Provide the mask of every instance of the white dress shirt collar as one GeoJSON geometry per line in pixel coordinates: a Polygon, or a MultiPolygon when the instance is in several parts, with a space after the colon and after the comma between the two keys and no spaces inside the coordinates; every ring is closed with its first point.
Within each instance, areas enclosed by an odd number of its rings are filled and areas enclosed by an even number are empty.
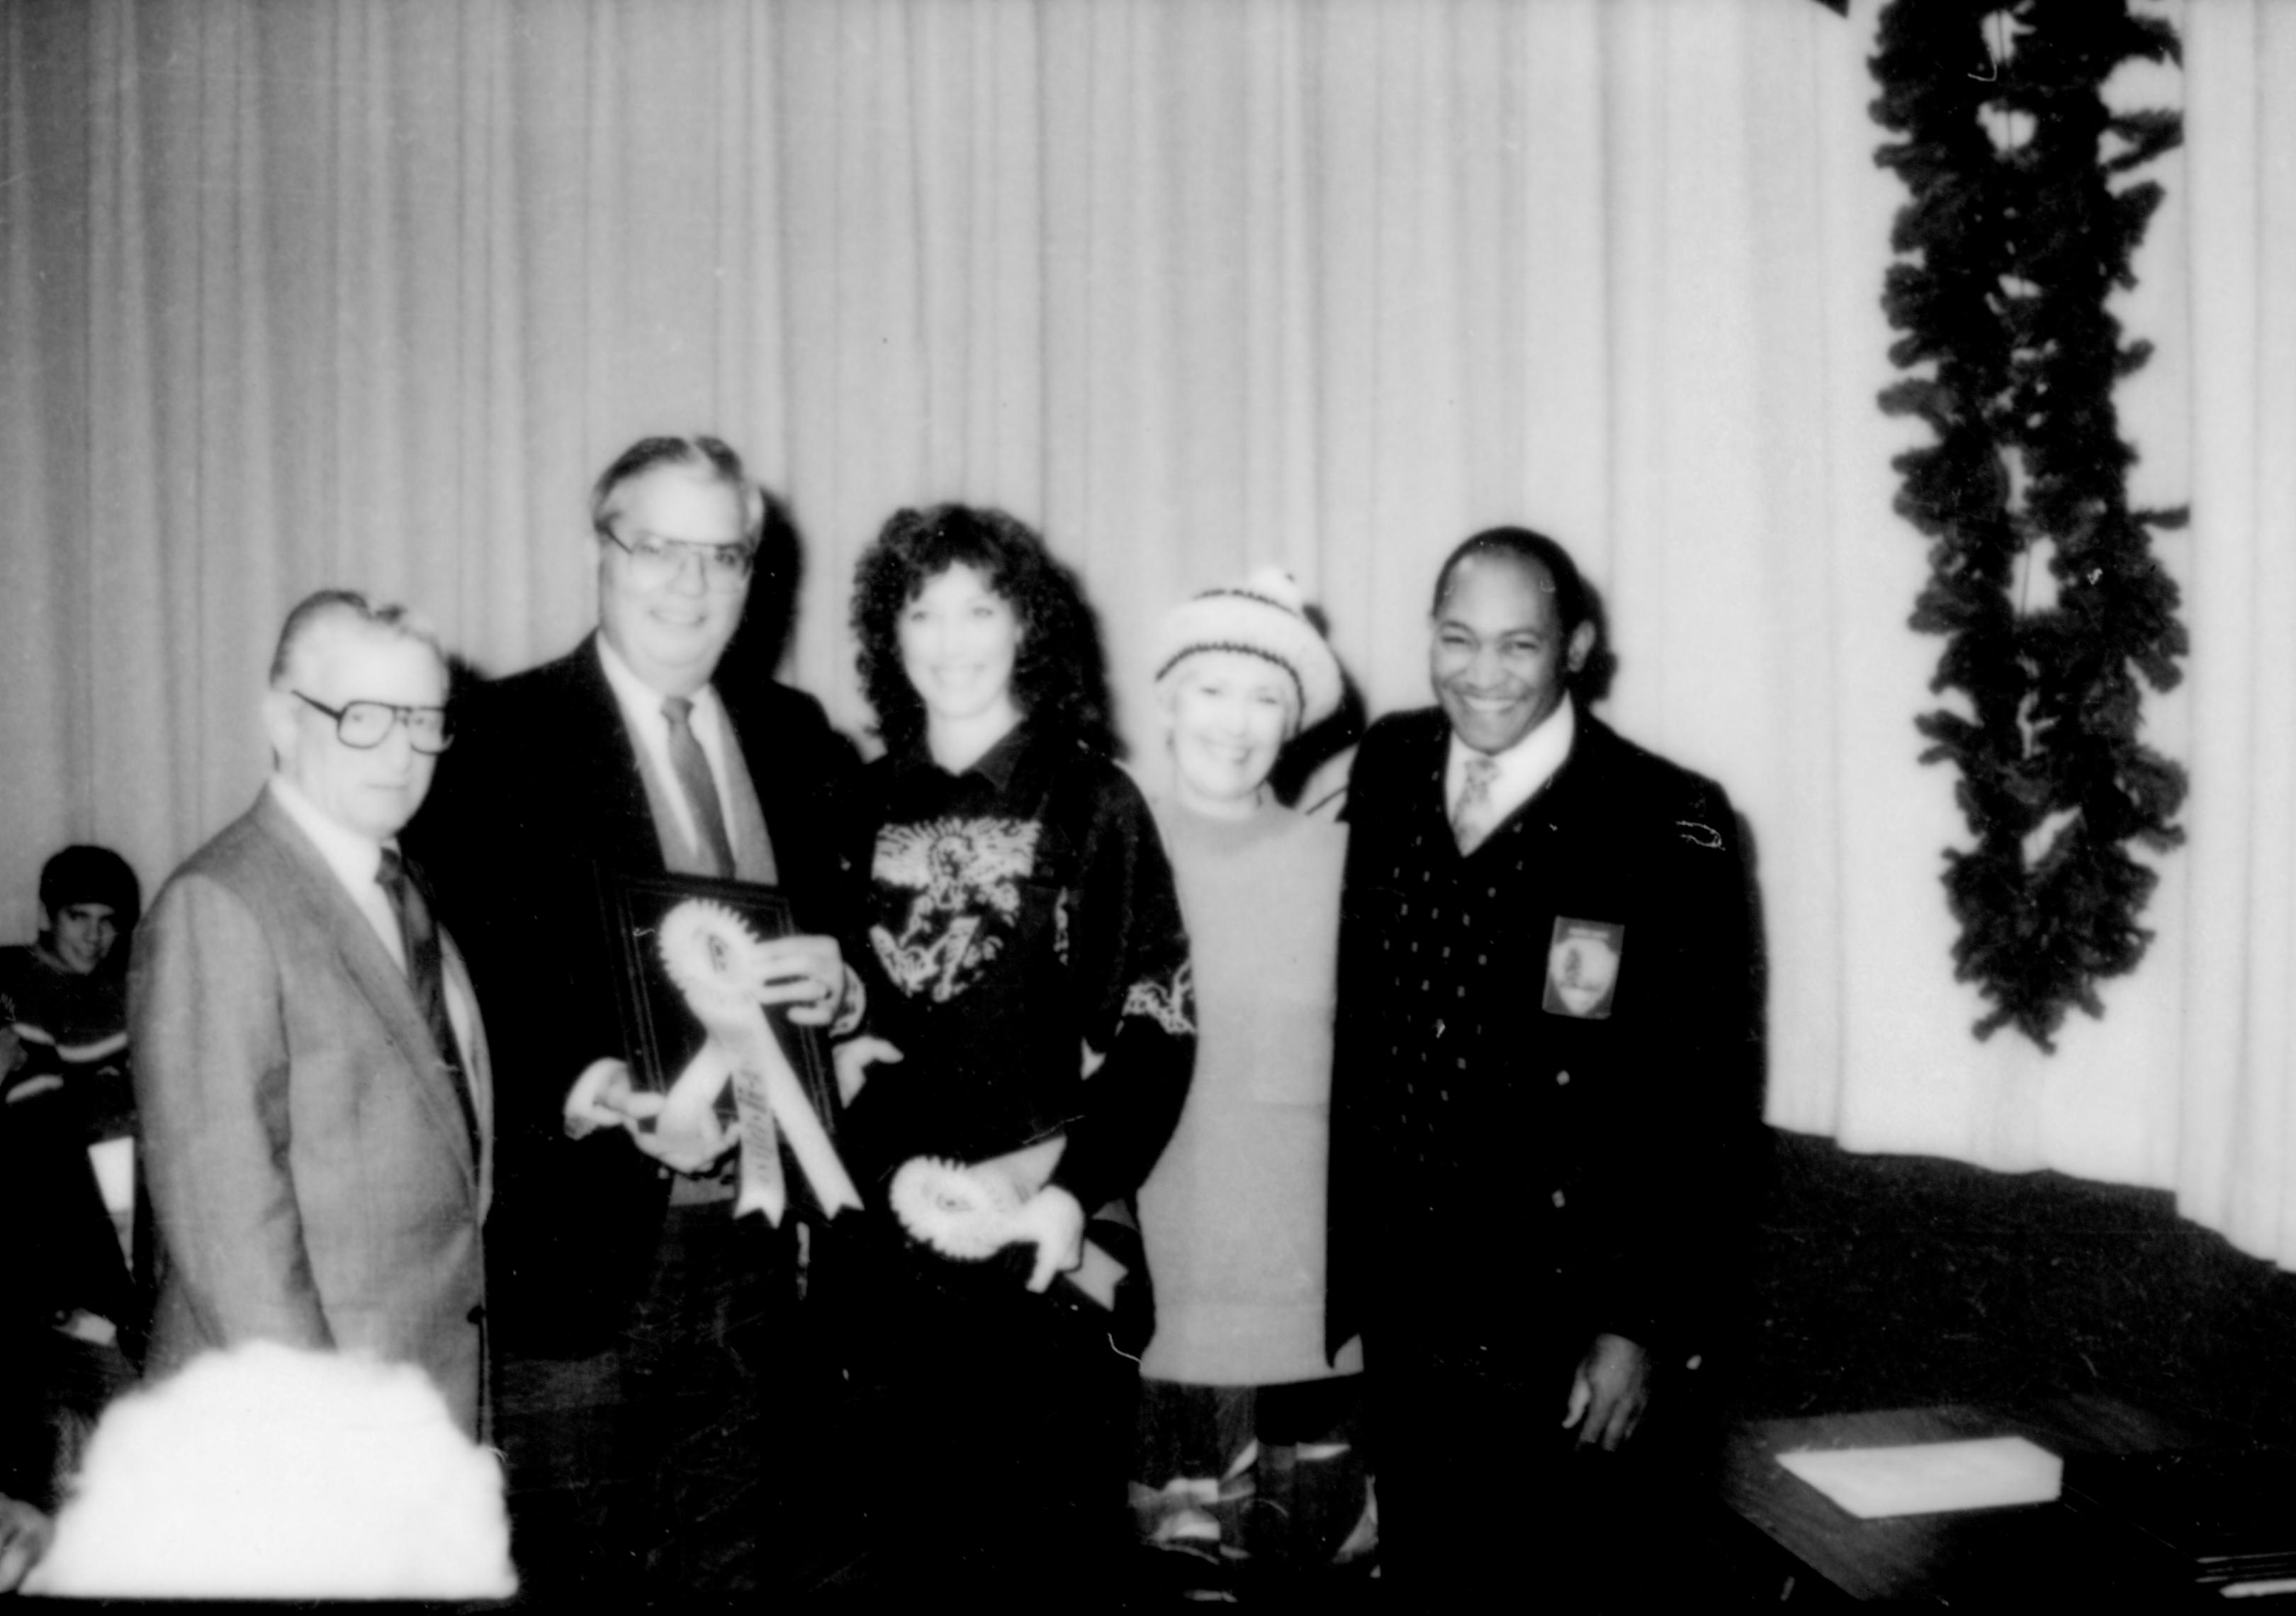
{"type": "MultiPolygon", "coordinates": [[[[626,726],[638,744],[644,759],[677,818],[681,833],[687,845],[698,845],[699,832],[669,752],[668,722],[662,710],[668,697],[643,681],[602,632],[594,636],[601,664],[625,720],[626,726]]],[[[728,725],[714,685],[705,685],[690,695],[689,725],[709,762],[720,803],[721,815],[730,832],[735,821],[726,796],[728,725]]]]}
{"type": "MultiPolygon", "coordinates": [[[[398,914],[377,878],[385,846],[351,830],[325,816],[290,780],[275,773],[267,786],[276,802],[313,841],[402,972],[409,970],[398,914]]],[[[448,1019],[458,1045],[457,1054],[465,1071],[471,1070],[478,1022],[475,1002],[470,997],[458,964],[445,969],[442,984],[448,1019]]]]}
{"type": "MultiPolygon", "coordinates": [[[[1566,760],[1576,738],[1575,710],[1572,699],[1567,692],[1554,710],[1508,749],[1488,756],[1497,767],[1488,793],[1493,808],[1487,823],[1496,825],[1542,790],[1566,760]]],[[[1450,737],[1445,779],[1446,815],[1456,815],[1465,783],[1468,762],[1482,755],[1462,741],[1455,731],[1450,737]]]]}
{"type": "Polygon", "coordinates": [[[374,930],[395,961],[405,968],[404,947],[395,914],[377,879],[383,845],[326,816],[289,778],[275,773],[266,784],[274,799],[313,843],[374,930]]]}

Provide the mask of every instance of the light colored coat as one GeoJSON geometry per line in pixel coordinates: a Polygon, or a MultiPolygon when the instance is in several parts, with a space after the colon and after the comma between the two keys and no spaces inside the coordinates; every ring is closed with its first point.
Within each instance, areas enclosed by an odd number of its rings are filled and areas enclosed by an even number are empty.
{"type": "MultiPolygon", "coordinates": [[[[482,1427],[484,1264],[480,1232],[491,1194],[492,1101],[485,1040],[473,1016],[465,1051],[473,1129],[404,972],[316,847],[268,792],[172,875],[138,931],[130,991],[130,1030],[148,1185],[160,1247],[150,1368],[160,1374],[203,1349],[254,1339],[359,1351],[425,1368],[469,1434],[482,1427]]],[[[448,983],[475,1005],[459,954],[440,932],[448,983]]]]}

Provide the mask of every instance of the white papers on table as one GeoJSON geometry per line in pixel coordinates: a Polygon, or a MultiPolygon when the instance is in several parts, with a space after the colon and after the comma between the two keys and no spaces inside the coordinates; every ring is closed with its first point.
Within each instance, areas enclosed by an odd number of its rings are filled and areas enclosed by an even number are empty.
{"type": "Polygon", "coordinates": [[[1806,1450],[1778,1455],[1778,1463],[1855,1516],[1865,1519],[2044,1502],[2056,1499],[2062,1488],[2062,1460],[2020,1436],[2005,1437],[1874,1448],[1806,1450]]]}

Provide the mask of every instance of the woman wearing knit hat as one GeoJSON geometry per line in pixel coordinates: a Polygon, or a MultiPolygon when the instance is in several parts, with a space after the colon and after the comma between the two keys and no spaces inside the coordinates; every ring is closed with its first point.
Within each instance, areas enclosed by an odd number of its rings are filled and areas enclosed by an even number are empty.
{"type": "Polygon", "coordinates": [[[1367,1573],[1374,1536],[1366,1472],[1352,1441],[1361,1350],[1350,1342],[1333,1366],[1324,1356],[1324,1196],[1336,942],[1345,828],[1281,806],[1267,783],[1283,746],[1335,710],[1342,694],[1341,670],[1288,575],[1269,570],[1182,604],[1160,626],[1153,667],[1170,751],[1168,784],[1151,799],[1174,865],[1194,958],[1200,1036],[1195,1073],[1179,1126],[1137,1199],[1157,1309],[1157,1330],[1144,1354],[1135,1513],[1148,1541],[1192,1557],[1169,1563],[1191,1590],[1286,1597],[1303,1593],[1303,1577],[1367,1573]]]}

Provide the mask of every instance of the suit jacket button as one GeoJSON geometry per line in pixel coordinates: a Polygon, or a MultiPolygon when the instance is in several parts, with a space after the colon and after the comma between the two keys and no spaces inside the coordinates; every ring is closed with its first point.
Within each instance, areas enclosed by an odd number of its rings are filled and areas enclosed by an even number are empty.
{"type": "Polygon", "coordinates": [[[1570,1080],[1570,1074],[1566,1070],[1559,1070],[1555,1076],[1555,1083],[1559,1086],[1567,1086],[1570,1080]]]}
{"type": "Polygon", "coordinates": [[[1558,1210],[1563,1209],[1565,1202],[1565,1195],[1563,1191],[1558,1189],[1552,1194],[1552,1204],[1558,1210]]]}

